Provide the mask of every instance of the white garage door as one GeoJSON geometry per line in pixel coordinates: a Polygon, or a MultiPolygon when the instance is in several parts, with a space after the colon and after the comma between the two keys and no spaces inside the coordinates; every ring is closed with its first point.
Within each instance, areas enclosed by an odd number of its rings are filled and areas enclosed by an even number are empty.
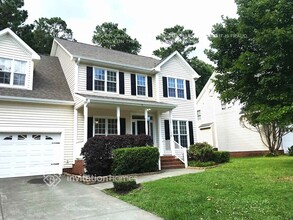
{"type": "Polygon", "coordinates": [[[200,142],[206,142],[211,145],[214,146],[213,135],[213,131],[212,127],[208,127],[206,128],[200,128],[200,142]]]}
{"type": "Polygon", "coordinates": [[[50,174],[61,174],[62,170],[63,147],[62,147],[60,142],[61,134],[55,133],[49,133],[45,134],[37,133],[19,133],[15,134],[9,133],[0,133],[0,178],[12,177],[27,176],[50,174]]]}

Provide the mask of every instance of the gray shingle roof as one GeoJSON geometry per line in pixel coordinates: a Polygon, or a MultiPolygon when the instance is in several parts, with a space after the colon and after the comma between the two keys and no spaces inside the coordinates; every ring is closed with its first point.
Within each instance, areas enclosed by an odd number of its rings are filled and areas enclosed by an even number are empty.
{"type": "Polygon", "coordinates": [[[149,57],[127,53],[115,50],[99,47],[101,46],[97,46],[76,42],[69,41],[67,40],[59,39],[55,39],[70,53],[74,56],[79,57],[110,62],[116,63],[124,65],[128,65],[138,67],[146,68],[150,69],[155,67],[161,62],[160,60],[149,57]]]}
{"type": "Polygon", "coordinates": [[[38,61],[35,66],[33,82],[33,90],[18,89],[10,88],[6,88],[0,87],[0,96],[10,96],[32,98],[45,99],[65,101],[73,101],[73,99],[68,85],[63,72],[58,58],[49,56],[41,56],[41,60],[38,61]]]}

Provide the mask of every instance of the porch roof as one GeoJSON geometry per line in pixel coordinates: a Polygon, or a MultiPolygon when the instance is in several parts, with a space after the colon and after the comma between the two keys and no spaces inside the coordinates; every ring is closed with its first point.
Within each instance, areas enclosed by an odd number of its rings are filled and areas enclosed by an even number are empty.
{"type": "Polygon", "coordinates": [[[154,101],[140,100],[131,99],[123,98],[112,97],[104,96],[98,96],[83,94],[77,94],[79,95],[90,101],[90,103],[102,104],[113,105],[129,106],[136,107],[150,108],[158,110],[165,110],[165,111],[174,109],[176,106],[177,105],[167,103],[154,101]]]}

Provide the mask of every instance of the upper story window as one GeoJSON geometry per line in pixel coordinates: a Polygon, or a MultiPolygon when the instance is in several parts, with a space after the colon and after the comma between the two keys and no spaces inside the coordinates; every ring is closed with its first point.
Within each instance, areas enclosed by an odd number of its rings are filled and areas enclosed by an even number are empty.
{"type": "Polygon", "coordinates": [[[117,93],[117,72],[115,71],[98,68],[94,68],[94,89],[98,91],[104,91],[117,93]]]}
{"type": "Polygon", "coordinates": [[[146,76],[141,75],[137,75],[137,79],[136,77],[137,83],[136,82],[137,86],[137,95],[140,95],[145,96],[146,94],[146,76]]]}
{"type": "Polygon", "coordinates": [[[28,62],[23,61],[8,59],[4,58],[0,58],[0,84],[15,86],[25,86],[26,74],[26,63],[28,62]]]}
{"type": "Polygon", "coordinates": [[[183,98],[184,98],[184,93],[185,95],[184,88],[184,80],[180,79],[179,79],[168,77],[168,97],[183,98]]]}

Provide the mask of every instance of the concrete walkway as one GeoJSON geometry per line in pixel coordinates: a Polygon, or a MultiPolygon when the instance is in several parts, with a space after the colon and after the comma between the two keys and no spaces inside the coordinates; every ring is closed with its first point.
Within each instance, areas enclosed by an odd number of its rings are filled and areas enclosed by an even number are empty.
{"type": "MultiPolygon", "coordinates": [[[[177,176],[188,174],[203,172],[203,170],[200,170],[189,168],[185,169],[171,169],[165,170],[159,173],[151,174],[148,175],[134,176],[134,180],[135,178],[137,183],[141,183],[153,181],[158,180],[164,178],[172,177],[177,176]]],[[[91,186],[99,190],[101,190],[113,188],[113,183],[111,182],[107,182],[105,183],[100,183],[92,185],[91,186]]]]}

